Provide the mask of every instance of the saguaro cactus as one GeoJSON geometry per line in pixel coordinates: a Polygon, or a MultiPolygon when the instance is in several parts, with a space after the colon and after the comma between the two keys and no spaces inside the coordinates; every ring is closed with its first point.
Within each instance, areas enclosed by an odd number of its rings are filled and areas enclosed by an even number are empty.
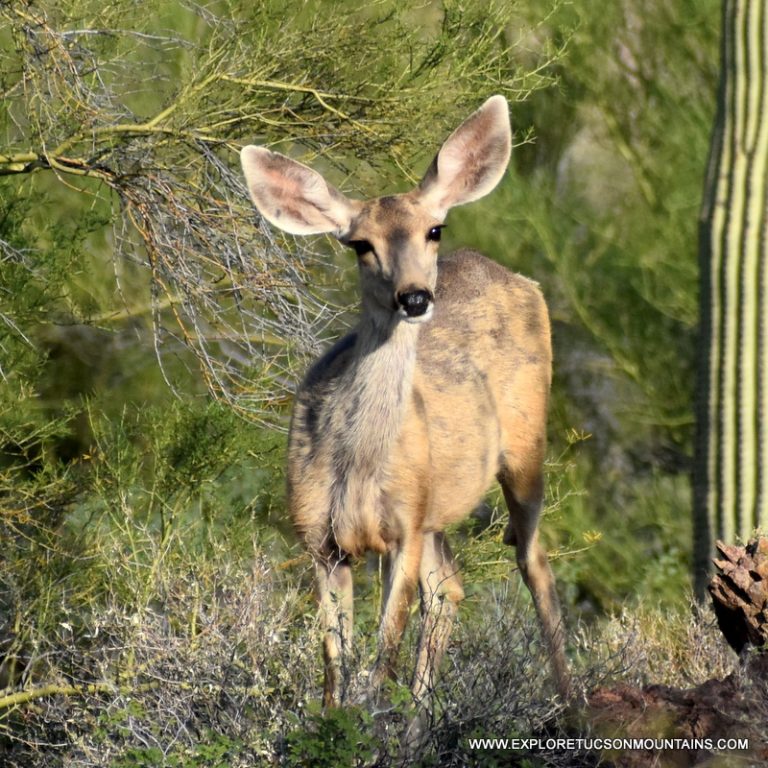
{"type": "Polygon", "coordinates": [[[768,281],[768,10],[766,0],[724,0],[719,97],[700,221],[700,300],[701,346],[697,400],[697,440],[694,479],[695,534],[694,559],[697,593],[702,596],[713,552],[714,539],[746,541],[756,527],[768,528],[768,281]]]}

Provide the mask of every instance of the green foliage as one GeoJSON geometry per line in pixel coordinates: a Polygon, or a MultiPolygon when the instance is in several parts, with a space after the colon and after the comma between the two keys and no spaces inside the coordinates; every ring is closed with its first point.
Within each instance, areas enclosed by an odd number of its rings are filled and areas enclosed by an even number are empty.
{"type": "Polygon", "coordinates": [[[292,731],[286,736],[286,757],[284,765],[294,768],[351,768],[368,764],[377,752],[377,740],[373,731],[373,718],[366,710],[354,707],[345,707],[307,713],[307,717],[292,731]]]}
{"type": "Polygon", "coordinates": [[[125,752],[110,763],[110,768],[232,768],[233,765],[246,764],[249,756],[243,744],[223,734],[211,731],[201,735],[201,740],[192,746],[181,746],[173,748],[165,754],[160,747],[129,747],[125,752]]]}

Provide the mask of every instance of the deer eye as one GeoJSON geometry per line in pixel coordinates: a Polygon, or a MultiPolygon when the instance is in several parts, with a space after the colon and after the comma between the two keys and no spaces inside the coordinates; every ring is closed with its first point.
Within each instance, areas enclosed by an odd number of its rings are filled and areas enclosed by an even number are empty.
{"type": "Polygon", "coordinates": [[[445,225],[440,225],[431,228],[427,233],[426,238],[428,241],[437,242],[441,241],[441,232],[444,226],[445,225]]]}
{"type": "Polygon", "coordinates": [[[366,240],[352,240],[346,244],[353,249],[358,257],[362,256],[369,252],[373,251],[373,248],[370,242],[366,240]]]}

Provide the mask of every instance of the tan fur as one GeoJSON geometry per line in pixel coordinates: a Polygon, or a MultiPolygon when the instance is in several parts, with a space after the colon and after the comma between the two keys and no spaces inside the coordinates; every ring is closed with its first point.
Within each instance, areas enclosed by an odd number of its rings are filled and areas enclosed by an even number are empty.
{"type": "Polygon", "coordinates": [[[503,173],[509,157],[510,137],[506,101],[494,96],[449,137],[418,188],[406,194],[360,202],[347,199],[312,170],[260,147],[243,150],[243,165],[254,202],[269,220],[291,232],[329,231],[347,243],[358,243],[362,309],[359,325],[313,365],[297,393],[290,432],[288,464],[288,503],[297,531],[316,562],[321,617],[325,628],[326,704],[343,700],[349,675],[345,661],[352,639],[352,588],[350,558],[371,550],[389,554],[390,568],[378,658],[371,677],[375,688],[391,675],[415,590],[422,591],[422,629],[412,691],[418,701],[426,700],[447,643],[456,604],[464,597],[460,578],[443,529],[467,516],[478,504],[495,478],[501,483],[511,515],[505,540],[516,545],[519,566],[535,602],[561,694],[569,688],[563,633],[553,577],[537,534],[551,369],[550,329],[546,307],[537,285],[468,249],[438,260],[433,228],[441,224],[448,208],[476,199],[491,190],[503,173]]]}

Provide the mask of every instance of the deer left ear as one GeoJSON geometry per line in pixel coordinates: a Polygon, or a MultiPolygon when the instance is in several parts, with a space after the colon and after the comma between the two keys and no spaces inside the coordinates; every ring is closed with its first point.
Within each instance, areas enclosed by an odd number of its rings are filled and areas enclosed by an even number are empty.
{"type": "Polygon", "coordinates": [[[434,159],[418,188],[423,201],[434,210],[435,214],[442,218],[450,208],[476,200],[488,194],[498,183],[504,175],[511,153],[511,131],[507,101],[503,96],[497,95],[490,98],[449,136],[434,159]]]}
{"type": "Polygon", "coordinates": [[[327,233],[342,237],[347,231],[358,204],[344,196],[315,171],[289,158],[262,147],[246,146],[241,152],[241,162],[251,198],[262,215],[273,224],[291,234],[304,235],[327,233]]]}

